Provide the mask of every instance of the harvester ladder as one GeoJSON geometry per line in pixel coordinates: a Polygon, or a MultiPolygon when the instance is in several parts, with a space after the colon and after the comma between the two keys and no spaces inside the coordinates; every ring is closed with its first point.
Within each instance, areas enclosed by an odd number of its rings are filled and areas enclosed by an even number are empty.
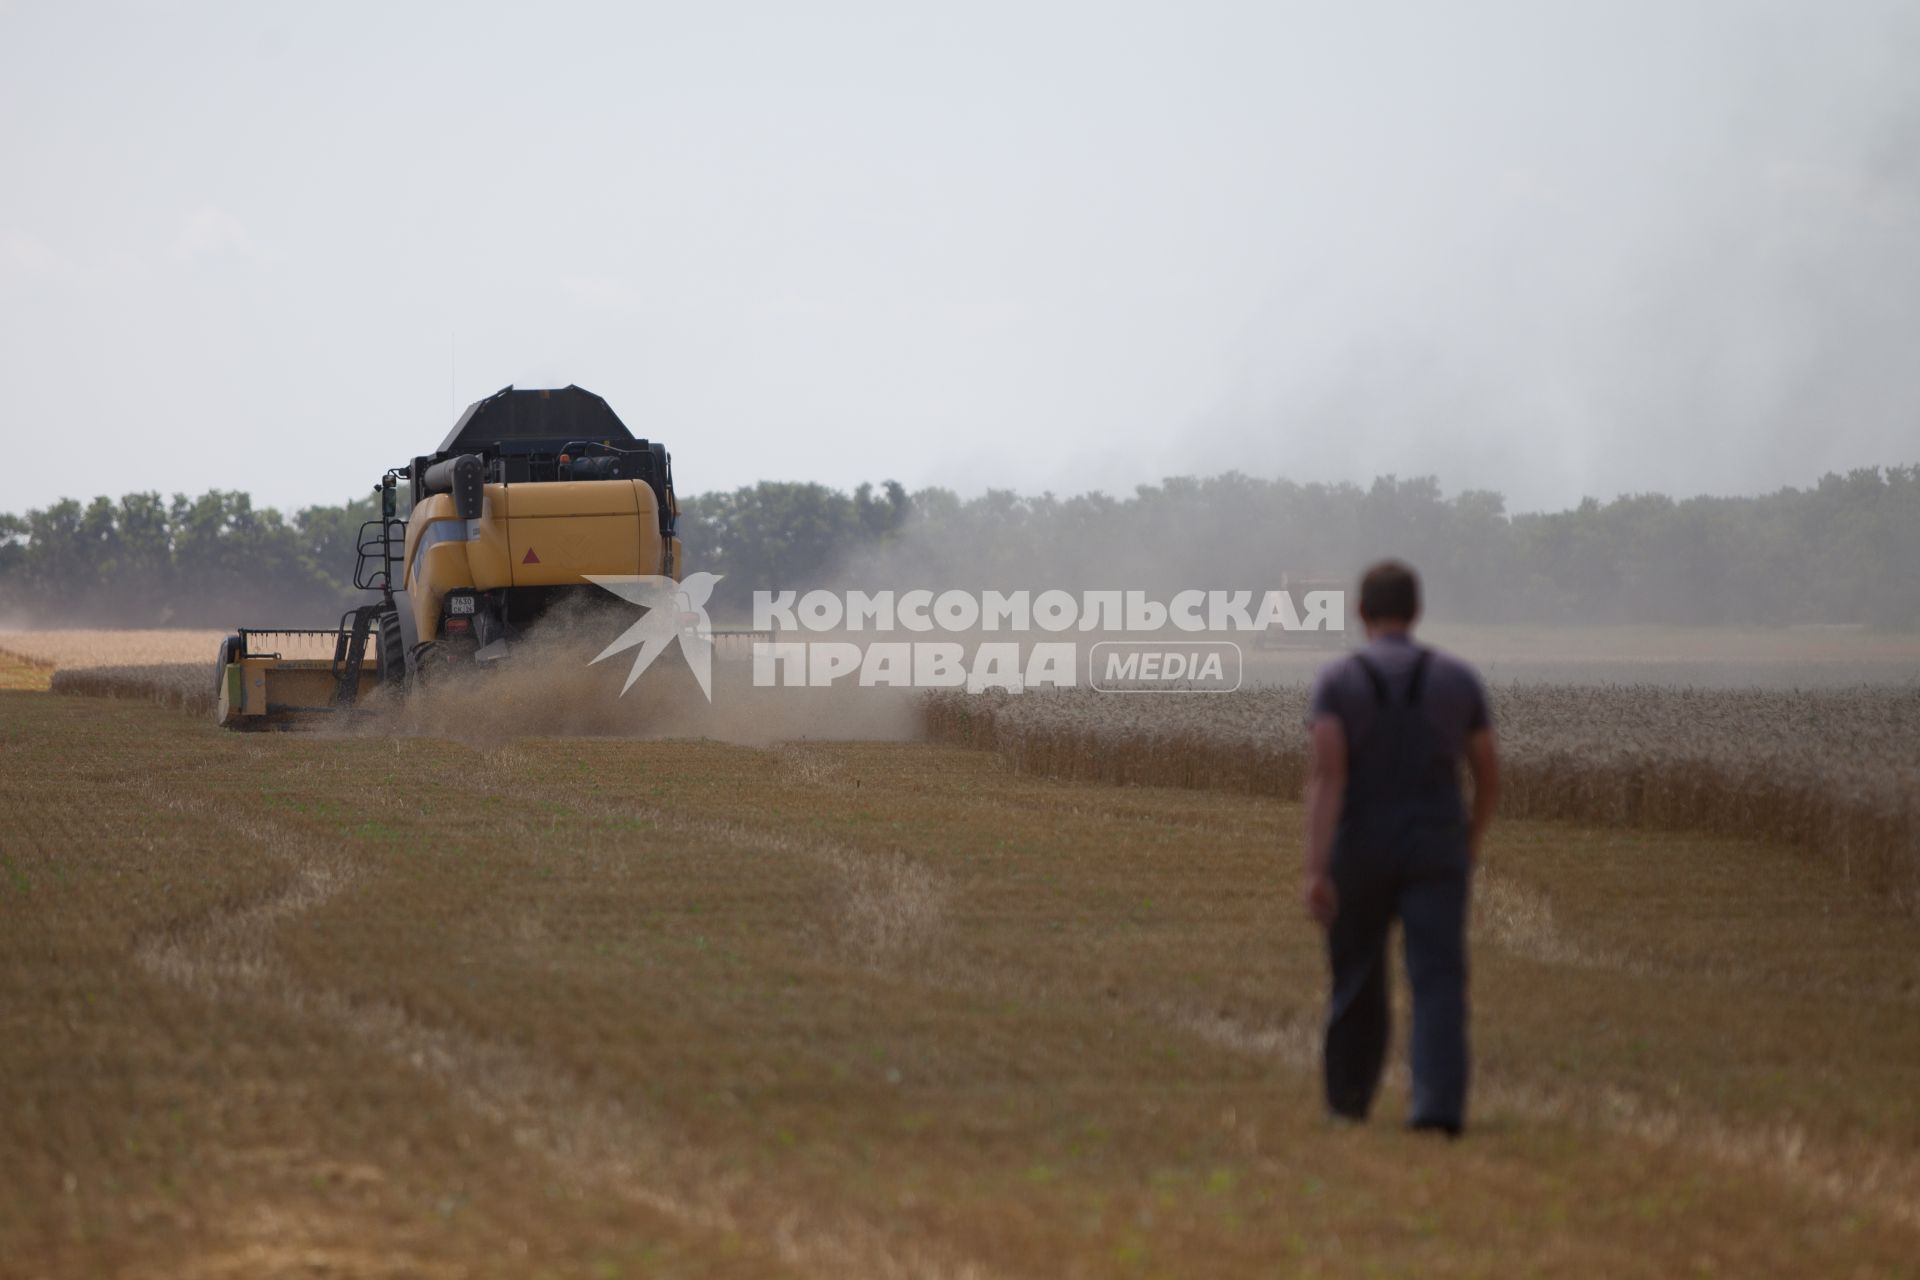
{"type": "Polygon", "coordinates": [[[388,593],[396,589],[394,569],[403,556],[406,533],[406,520],[390,517],[363,522],[357,541],[357,557],[353,581],[356,589],[388,593]]]}
{"type": "Polygon", "coordinates": [[[384,602],[356,607],[344,616],[336,638],[333,668],[336,684],[332,702],[335,707],[351,706],[357,701],[360,677],[365,661],[368,639],[374,620],[389,607],[384,602]]]}

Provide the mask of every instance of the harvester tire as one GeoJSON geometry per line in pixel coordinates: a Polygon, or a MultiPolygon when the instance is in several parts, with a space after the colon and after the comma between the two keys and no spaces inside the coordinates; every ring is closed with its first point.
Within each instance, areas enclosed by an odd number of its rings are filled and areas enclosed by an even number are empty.
{"type": "Polygon", "coordinates": [[[227,667],[238,659],[241,647],[240,636],[232,635],[223,638],[220,644],[215,668],[214,691],[217,699],[225,683],[227,667]]]}
{"type": "Polygon", "coordinates": [[[430,641],[419,645],[414,649],[412,678],[414,687],[433,684],[447,674],[450,668],[450,661],[442,646],[435,642],[430,641]]]}
{"type": "Polygon", "coordinates": [[[378,637],[377,660],[380,684],[399,687],[406,681],[408,665],[406,661],[400,621],[397,609],[388,608],[378,616],[378,637]]]}

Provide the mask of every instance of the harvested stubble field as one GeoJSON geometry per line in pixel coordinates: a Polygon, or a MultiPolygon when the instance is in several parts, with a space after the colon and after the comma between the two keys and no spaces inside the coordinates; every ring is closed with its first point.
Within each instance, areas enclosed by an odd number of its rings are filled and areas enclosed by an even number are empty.
{"type": "Polygon", "coordinates": [[[0,716],[0,1274],[25,1276],[498,1275],[974,1276],[1910,1274],[1920,1233],[1920,935],[1909,916],[1787,847],[1719,836],[1519,820],[1497,828],[1476,909],[1477,1128],[1462,1144],[1415,1140],[1393,1129],[1405,1082],[1392,1078],[1379,1125],[1329,1129],[1317,1112],[1313,1052],[1323,971],[1316,936],[1294,905],[1298,807],[1265,794],[1060,780],[1017,771],[996,753],[923,743],[736,745],[570,738],[482,744],[370,734],[241,736],[141,703],[5,691],[0,716]]]}
{"type": "MultiPolygon", "coordinates": [[[[1673,829],[1768,839],[1798,846],[1840,874],[1913,910],[1920,889],[1920,686],[1884,686],[1794,691],[1597,686],[1508,685],[1491,690],[1506,779],[1501,810],[1510,816],[1571,819],[1616,827],[1673,829]]],[[[1219,694],[1114,698],[1091,690],[1046,691],[1022,696],[941,694],[929,700],[926,725],[934,740],[996,749],[1020,771],[1072,779],[1225,790],[1292,798],[1300,795],[1306,768],[1306,688],[1297,685],[1219,694]]]]}

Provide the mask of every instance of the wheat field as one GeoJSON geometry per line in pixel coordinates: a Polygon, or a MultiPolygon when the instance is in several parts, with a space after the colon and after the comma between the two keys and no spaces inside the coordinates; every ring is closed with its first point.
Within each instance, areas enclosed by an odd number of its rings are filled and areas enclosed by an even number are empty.
{"type": "MultiPolygon", "coordinates": [[[[1503,811],[1510,815],[1764,838],[1796,845],[1852,879],[1911,908],[1920,896],[1920,687],[1885,686],[1801,691],[1699,690],[1625,686],[1507,685],[1491,690],[1504,767],[1503,811]]],[[[925,724],[934,740],[996,749],[1021,771],[1073,779],[1228,790],[1293,798],[1300,795],[1306,768],[1306,688],[1295,686],[1227,693],[1118,698],[1087,690],[1041,691],[1024,695],[940,693],[928,699],[925,724]]]]}
{"type": "Polygon", "coordinates": [[[1415,1143],[1394,1129],[1405,1080],[1393,1073],[1378,1125],[1346,1132],[1321,1121],[1313,1063],[1324,962],[1294,899],[1299,807],[1268,795],[1060,780],[1019,772],[994,752],[902,742],[744,746],[581,737],[470,743],[377,735],[240,735],[140,702],[12,691],[0,703],[0,1274],[31,1276],[636,1276],[1903,1275],[1920,1236],[1920,953],[1910,918],[1783,847],[1746,840],[1525,820],[1497,827],[1475,917],[1477,1077],[1472,1135],[1462,1144],[1415,1143]]]}
{"type": "MultiPolygon", "coordinates": [[[[1759,837],[1793,844],[1912,911],[1920,897],[1920,683],[1795,690],[1519,683],[1494,686],[1493,699],[1505,766],[1504,810],[1512,815],[1759,837]]],[[[851,718],[853,735],[893,736],[910,721],[935,740],[997,750],[1023,771],[1075,779],[1202,788],[1298,797],[1305,774],[1305,687],[1296,683],[1222,694],[1117,699],[1091,690],[1042,691],[1027,695],[932,693],[914,710],[863,698],[861,716],[818,715],[764,690],[743,724],[677,699],[668,718],[672,732],[749,740],[756,720],[796,736],[836,736],[831,721],[851,718]]],[[[218,702],[212,663],[218,632],[0,632],[0,653],[15,656],[13,682],[35,688],[43,678],[58,692],[146,700],[202,716],[218,702]]],[[[507,699],[519,706],[510,718],[523,731],[633,734],[635,705],[610,695],[605,671],[591,672],[573,645],[545,671],[471,691],[445,691],[439,707],[381,716],[374,731],[441,733],[498,729],[491,704],[507,699]]],[[[735,683],[734,700],[756,695],[735,683]]]]}
{"type": "Polygon", "coordinates": [[[931,698],[921,742],[771,742],[831,725],[819,717],[761,723],[753,746],[702,739],[699,719],[672,721],[678,740],[642,740],[628,720],[552,709],[617,671],[574,669],[546,694],[515,676],[507,715],[475,721],[481,688],[340,732],[239,736],[195,711],[211,663],[149,664],[93,640],[114,662],[60,669],[0,660],[0,787],[0,1276],[755,1276],[1909,1275],[1920,1231],[1920,936],[1898,876],[1914,757],[1911,695],[1877,689],[1794,694],[1552,686],[1494,690],[1511,791],[1474,894],[1476,1092],[1468,1141],[1436,1146],[1395,1132],[1406,1077],[1393,1069],[1378,1124],[1347,1132],[1320,1119],[1314,1069],[1325,962],[1296,902],[1302,690],[1129,699],[1075,693],[931,698]],[[1796,798],[1840,778],[1827,810],[1796,798]]]}
{"type": "Polygon", "coordinates": [[[224,632],[191,630],[59,630],[53,631],[0,631],[0,688],[49,689],[68,694],[149,701],[194,715],[211,715],[217,703],[215,657],[224,632]]]}
{"type": "Polygon", "coordinates": [[[63,669],[194,664],[211,667],[224,632],[202,630],[135,630],[86,630],[0,631],[0,651],[48,668],[63,669]]]}

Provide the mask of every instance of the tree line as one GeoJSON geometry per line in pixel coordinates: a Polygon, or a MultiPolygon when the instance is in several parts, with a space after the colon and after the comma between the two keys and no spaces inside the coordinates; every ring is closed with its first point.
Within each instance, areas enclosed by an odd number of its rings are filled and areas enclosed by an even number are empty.
{"type": "Polygon", "coordinates": [[[288,517],[271,508],[256,508],[246,493],[214,490],[197,497],[146,492],[82,503],[69,498],[19,516],[0,513],[0,623],[18,626],[165,626],[331,625],[360,594],[350,587],[360,524],[378,514],[374,498],[335,506],[309,506],[288,517]]]}
{"type": "MultiPolygon", "coordinates": [[[[1369,484],[1303,484],[1236,474],[1170,479],[1126,495],[1026,496],[997,489],[969,499],[936,487],[910,494],[895,481],[843,491],[816,484],[772,482],[682,499],[686,567],[724,575],[713,602],[717,617],[744,619],[755,588],[859,587],[1133,589],[1165,594],[1188,588],[1264,589],[1308,577],[1350,580],[1365,562],[1388,553],[1411,559],[1426,575],[1433,616],[1506,622],[1723,624],[1860,623],[1907,630],[1920,623],[1920,467],[1900,466],[1825,475],[1811,486],[1740,498],[1631,495],[1556,512],[1509,514],[1499,493],[1474,490],[1446,496],[1432,478],[1380,478],[1369,484]]],[[[255,507],[244,493],[213,491],[196,498],[149,493],[57,503],[19,516],[0,515],[0,622],[9,625],[328,625],[361,596],[350,587],[359,525],[374,514],[372,500],[282,513],[255,507]]]]}

